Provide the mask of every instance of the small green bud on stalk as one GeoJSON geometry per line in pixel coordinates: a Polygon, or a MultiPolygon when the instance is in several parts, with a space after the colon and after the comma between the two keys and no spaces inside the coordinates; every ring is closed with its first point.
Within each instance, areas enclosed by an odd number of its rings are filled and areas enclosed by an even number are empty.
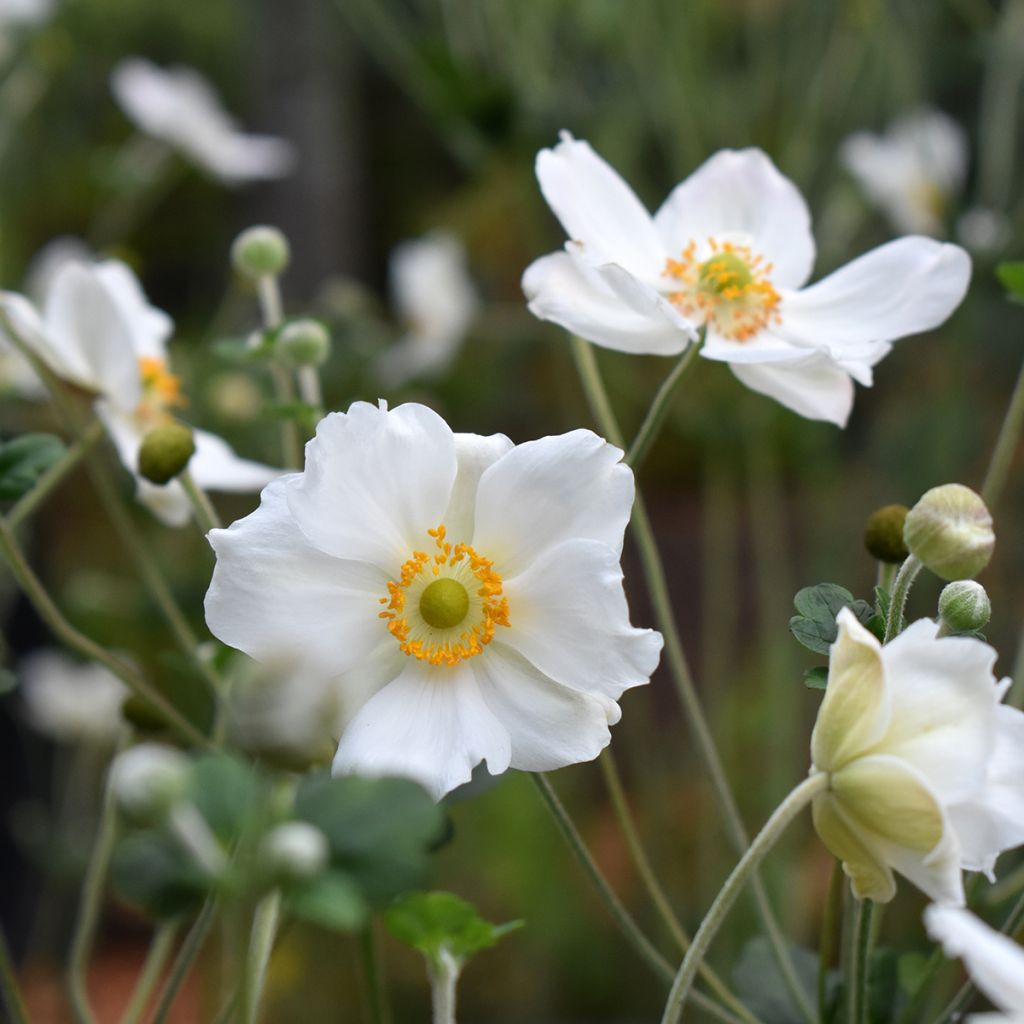
{"type": "Polygon", "coordinates": [[[140,824],[155,825],[165,820],[185,796],[189,760],[184,754],[173,748],[153,743],[142,743],[120,754],[112,766],[112,785],[117,803],[126,815],[140,824]]]}
{"type": "Polygon", "coordinates": [[[195,451],[195,446],[192,431],[185,425],[175,422],[170,422],[153,428],[145,436],[138,455],[138,473],[145,479],[157,485],[165,484],[184,471],[195,451]]]}
{"type": "Polygon", "coordinates": [[[311,319],[299,319],[286,324],[279,333],[276,343],[276,353],[285,364],[296,368],[305,366],[314,367],[322,365],[328,358],[330,351],[330,337],[326,328],[318,321],[311,319]]]}
{"type": "Polygon", "coordinates": [[[867,521],[864,532],[864,543],[869,553],[879,561],[889,564],[898,564],[905,560],[909,553],[903,536],[905,521],[909,510],[905,505],[892,504],[881,507],[872,514],[867,521]]]}
{"type": "Polygon", "coordinates": [[[327,839],[321,831],[309,823],[294,821],[278,825],[267,834],[261,845],[261,857],[270,874],[281,881],[304,881],[319,875],[327,865],[329,852],[327,839]]]}
{"type": "Polygon", "coordinates": [[[939,636],[954,633],[972,632],[984,628],[991,618],[991,604],[984,587],[971,579],[949,583],[940,594],[938,605],[939,619],[939,636]]]}
{"type": "Polygon", "coordinates": [[[904,528],[904,539],[909,550],[930,570],[944,580],[951,581],[973,578],[989,563],[995,544],[992,518],[983,500],[971,489],[959,484],[946,484],[927,491],[908,514],[904,528]]]}
{"type": "Polygon", "coordinates": [[[269,226],[255,226],[245,230],[238,235],[231,248],[231,260],[237,271],[254,280],[268,276],[278,276],[284,272],[290,261],[290,246],[286,237],[279,229],[269,226]]]}

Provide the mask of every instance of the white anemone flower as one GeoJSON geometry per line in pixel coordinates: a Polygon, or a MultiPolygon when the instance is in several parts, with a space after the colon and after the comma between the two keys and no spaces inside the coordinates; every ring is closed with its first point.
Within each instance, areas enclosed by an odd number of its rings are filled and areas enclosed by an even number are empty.
{"type": "Polygon", "coordinates": [[[123,60],[115,68],[111,77],[112,92],[125,114],[142,132],[171,146],[197,165],[226,184],[235,185],[254,180],[280,178],[290,173],[296,162],[294,147],[286,140],[268,135],[243,133],[221,105],[219,98],[207,80],[195,70],[185,67],[161,68],[149,61],[137,57],[123,60]]]}
{"type": "Polygon", "coordinates": [[[126,686],[105,667],[95,662],[80,663],[57,651],[41,651],[25,657],[17,667],[19,687],[30,724],[40,732],[60,742],[81,742],[97,746],[112,746],[122,729],[121,707],[128,694],[126,686]]]}
{"type": "Polygon", "coordinates": [[[947,906],[931,905],[925,910],[925,923],[930,936],[941,943],[947,956],[962,958],[969,973],[979,988],[1000,1012],[993,1014],[973,1014],[966,1020],[980,1024],[1024,1024],[1024,949],[1005,934],[998,932],[967,911],[947,906]]]}
{"type": "Polygon", "coordinates": [[[877,205],[897,230],[944,237],[949,208],[962,189],[967,171],[968,147],[964,130],[947,115],[935,109],[921,109],[905,115],[892,123],[884,134],[856,132],[844,141],[840,151],[841,160],[873,203],[877,205]]]}
{"type": "Polygon", "coordinates": [[[413,378],[439,375],[451,364],[476,314],[479,305],[476,290],[467,272],[465,251],[458,239],[448,233],[438,232],[419,239],[404,242],[395,248],[390,258],[390,278],[394,305],[407,330],[405,336],[382,355],[376,367],[380,380],[389,387],[396,387],[413,378]]]}
{"type": "Polygon", "coordinates": [[[517,445],[501,435],[454,434],[441,417],[422,405],[405,404],[392,410],[359,402],[322,420],[306,450],[306,468],[266,487],[258,511],[209,537],[218,558],[206,602],[206,621],[215,636],[262,662],[294,654],[336,677],[349,718],[334,760],[335,773],[411,776],[439,798],[467,780],[481,761],[492,775],[513,768],[540,772],[595,758],[609,742],[609,726],[621,717],[617,701],[626,689],[648,682],[660,656],[661,634],[630,626],[619,561],[634,491],[632,471],[620,462],[623,453],[586,429],[517,445]]]}
{"type": "Polygon", "coordinates": [[[963,904],[962,869],[992,873],[998,854],[1024,841],[1024,712],[1000,703],[1011,680],[997,681],[992,672],[997,655],[989,645],[970,637],[936,637],[937,625],[927,618],[916,622],[884,647],[847,608],[838,614],[839,635],[831,650],[828,683],[812,737],[813,771],[827,772],[830,785],[812,804],[815,827],[828,848],[840,859],[858,897],[885,902],[895,895],[894,869],[935,901],[963,904]]]}
{"type": "Polygon", "coordinates": [[[564,133],[560,144],[537,155],[537,175],[545,198],[570,237],[564,251],[539,258],[524,272],[523,285],[531,312],[597,344],[626,353],[672,355],[682,352],[705,325],[704,358],[727,362],[739,381],[804,416],[845,425],[852,406],[855,381],[870,387],[873,366],[889,352],[893,340],[936,327],[949,316],[964,296],[970,276],[970,259],[961,248],[922,237],[907,237],[885,244],[805,288],[816,255],[808,207],[797,189],[760,149],[724,150],[714,155],[676,188],[652,218],[628,185],[588,144],[564,133]]]}
{"type": "MultiPolygon", "coordinates": [[[[13,293],[0,293],[0,304],[16,332],[57,375],[96,394],[95,411],[104,424],[126,468],[135,475],[137,497],[166,525],[180,526],[190,521],[192,506],[178,480],[158,486],[137,476],[138,453],[146,432],[168,420],[185,403],[178,378],[169,371],[166,345],[174,326],[167,314],[149,304],[136,277],[125,264],[114,260],[95,263],[65,261],[55,270],[40,312],[26,297],[13,293]]],[[[218,491],[245,492],[258,491],[281,471],[238,457],[221,437],[194,429],[195,453],[187,467],[199,488],[218,491]]]]}

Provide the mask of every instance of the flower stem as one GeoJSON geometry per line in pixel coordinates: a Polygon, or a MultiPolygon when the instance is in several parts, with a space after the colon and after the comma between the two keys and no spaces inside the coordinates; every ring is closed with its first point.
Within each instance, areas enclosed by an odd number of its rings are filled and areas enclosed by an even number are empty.
{"type": "MultiPolygon", "coordinates": [[[[547,778],[541,773],[531,773],[542,799],[555,821],[558,828],[590,880],[609,913],[633,948],[655,973],[667,984],[673,977],[672,966],[661,955],[646,937],[605,878],[567,812],[547,778]]],[[[692,996],[695,1005],[720,1020],[736,1023],[739,1019],[699,992],[694,992],[692,996]]]]}
{"type": "Polygon", "coordinates": [[[241,1024],[255,1024],[269,961],[280,918],[281,898],[280,890],[275,889],[261,900],[257,906],[254,914],[243,978],[240,1020],[241,1024]]]}
{"type": "Polygon", "coordinates": [[[180,926],[180,922],[171,920],[158,926],[153,935],[147,955],[130,1000],[129,1004],[120,1020],[120,1024],[136,1024],[141,1018],[151,994],[159,979],[165,964],[172,950],[180,926]]]}
{"type": "Polygon", "coordinates": [[[5,935],[0,930],[0,993],[10,1018],[11,1024],[29,1024],[29,1018],[26,1006],[21,992],[5,935]]]}
{"type": "Polygon", "coordinates": [[[911,554],[902,564],[893,583],[890,595],[890,601],[883,643],[887,643],[898,635],[903,630],[905,604],[910,591],[917,576],[922,568],[922,564],[916,556],[911,554]]]}
{"type": "Polygon", "coordinates": [[[167,721],[168,725],[189,743],[208,746],[211,742],[137,671],[80,632],[66,620],[25,558],[6,521],[0,516],[0,553],[7,562],[16,580],[38,614],[58,639],[87,658],[101,663],[120,679],[137,695],[153,706],[167,721]]]}
{"type": "Polygon", "coordinates": [[[1019,374],[993,450],[981,490],[981,497],[990,510],[994,507],[1002,493],[1024,423],[1024,365],[1019,374]]]}
{"type": "Polygon", "coordinates": [[[817,982],[817,993],[819,1021],[823,1024],[828,1020],[828,972],[835,954],[837,930],[841,914],[844,876],[840,862],[837,858],[834,863],[825,904],[819,949],[819,962],[817,982]]]}
{"type": "Polygon", "coordinates": [[[323,400],[319,369],[315,366],[300,366],[297,371],[297,379],[300,399],[312,408],[316,420],[322,419],[323,413],[323,400]]]}
{"type": "MultiPolygon", "coordinates": [[[[262,317],[265,329],[272,332],[283,323],[283,308],[278,280],[275,275],[267,274],[259,278],[257,288],[262,317]]],[[[301,468],[303,463],[302,445],[297,422],[284,409],[281,424],[281,441],[283,458],[286,466],[294,469],[301,468]]],[[[288,406],[296,401],[296,393],[291,371],[274,358],[269,362],[277,401],[288,406]]]]}
{"type": "Polygon", "coordinates": [[[389,1015],[386,1010],[385,991],[382,983],[376,934],[372,922],[364,928],[360,938],[360,942],[371,1024],[386,1024],[389,1015]]]}
{"type": "Polygon", "coordinates": [[[188,933],[172,965],[171,970],[162,990],[152,1018],[152,1024],[163,1024],[180,988],[202,948],[214,918],[217,902],[214,895],[209,895],[188,933]]]}
{"type": "Polygon", "coordinates": [[[23,496],[11,509],[7,515],[7,522],[13,530],[24,522],[78,464],[103,436],[104,431],[102,423],[96,420],[88,427],[83,435],[67,450],[65,454],[40,477],[32,489],[23,496]]]}
{"type": "Polygon", "coordinates": [[[642,424],[630,446],[624,460],[629,465],[635,470],[646,455],[650,446],[657,436],[670,408],[671,400],[679,383],[695,359],[703,340],[703,327],[701,339],[687,347],[659,388],[642,424]]]}
{"type": "Polygon", "coordinates": [[[800,783],[778,806],[751,844],[728,878],[705,916],[677,973],[662,1018],[662,1024],[675,1024],[680,1019],[683,1007],[700,965],[725,918],[746,883],[754,877],[755,868],[780,837],[786,828],[811,801],[828,786],[828,775],[818,771],[800,783]]]}
{"type": "Polygon", "coordinates": [[[205,491],[198,487],[190,473],[186,470],[180,474],[178,478],[193,507],[197,523],[201,531],[205,536],[210,530],[220,528],[221,524],[217,513],[205,491]]]}
{"type": "Polygon", "coordinates": [[[448,950],[442,947],[439,953],[436,963],[431,965],[429,972],[432,994],[432,1024],[456,1024],[455,1012],[457,983],[460,971],[458,961],[448,950]]]}
{"type": "Polygon", "coordinates": [[[117,813],[110,768],[108,768],[100,817],[92,850],[81,889],[76,920],[72,936],[66,975],[67,988],[76,1024],[92,1024],[94,1018],[89,1002],[87,987],[87,970],[101,910],[103,894],[117,829],[117,813]]]}
{"type": "Polygon", "coordinates": [[[847,1018],[848,1024],[866,1024],[868,1011],[869,957],[871,942],[871,927],[874,905],[872,900],[854,900],[855,908],[850,965],[851,969],[847,980],[848,1012],[847,1018]]]}
{"type": "MultiPolygon", "coordinates": [[[[639,488],[636,494],[631,523],[657,625],[664,638],[666,659],[676,691],[724,816],[728,834],[738,852],[746,851],[749,841],[710,729],[702,708],[682,645],[670,599],[663,564],[639,488]]],[[[790,955],[761,880],[755,874],[751,886],[766,933],[787,989],[807,1024],[814,1024],[814,1014],[809,998],[797,976],[790,955]]],[[[622,435],[608,399],[592,347],[582,339],[572,338],[573,353],[587,399],[595,419],[609,441],[622,447],[622,435]]]]}

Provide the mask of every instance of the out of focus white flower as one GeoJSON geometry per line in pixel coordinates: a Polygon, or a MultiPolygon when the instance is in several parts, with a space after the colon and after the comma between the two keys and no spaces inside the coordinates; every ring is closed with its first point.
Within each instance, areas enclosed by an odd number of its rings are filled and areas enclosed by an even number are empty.
{"type": "Polygon", "coordinates": [[[841,160],[870,199],[882,210],[897,230],[945,237],[948,209],[962,188],[967,171],[968,148],[965,134],[958,124],[942,112],[931,109],[921,109],[895,120],[883,135],[857,131],[845,140],[840,151],[841,160]]]}
{"type": "Polygon", "coordinates": [[[390,275],[393,303],[406,331],[404,337],[382,355],[377,364],[378,377],[387,387],[396,387],[415,377],[439,375],[449,366],[457,352],[477,312],[479,303],[476,291],[467,271],[465,251],[458,239],[447,233],[437,232],[416,240],[404,242],[395,248],[390,258],[390,275]]]}
{"type": "MultiPolygon", "coordinates": [[[[178,480],[157,486],[137,474],[138,453],[146,432],[172,418],[172,413],[185,403],[177,378],[169,371],[166,346],[174,326],[167,314],[149,304],[136,277],[124,263],[112,260],[98,263],[64,262],[55,272],[40,313],[26,297],[10,292],[0,293],[0,304],[17,333],[57,375],[96,394],[95,410],[109,433],[126,468],[135,475],[138,499],[166,524],[180,526],[190,521],[191,504],[178,480]]],[[[221,438],[200,430],[194,430],[196,450],[188,469],[198,486],[204,489],[243,492],[259,490],[280,472],[276,469],[239,458],[221,438]]]]}
{"type": "Polygon", "coordinates": [[[161,68],[147,60],[135,57],[122,60],[112,72],[111,87],[115,98],[125,113],[142,132],[166,143],[224,183],[234,185],[254,180],[284,177],[293,169],[296,159],[294,149],[287,140],[267,135],[244,133],[222,107],[218,97],[207,80],[193,69],[182,67],[161,68]]]}
{"type": "Polygon", "coordinates": [[[20,690],[30,723],[40,732],[62,742],[80,742],[100,746],[112,746],[122,727],[121,707],[128,694],[126,686],[106,668],[95,662],[78,662],[57,651],[41,651],[24,658],[17,669],[20,690]]]}
{"type": "Polygon", "coordinates": [[[956,234],[958,241],[968,249],[980,254],[989,254],[1003,249],[1012,237],[1011,225],[1006,215],[996,210],[979,206],[975,206],[965,211],[958,219],[956,225],[956,234]]]}
{"type": "Polygon", "coordinates": [[[969,973],[979,988],[1001,1013],[973,1015],[966,1020],[986,1024],[1024,1024],[1024,949],[1007,936],[996,931],[967,911],[947,906],[931,905],[925,910],[925,923],[931,937],[941,943],[947,956],[962,958],[969,973]]]}
{"type": "Polygon", "coordinates": [[[54,0],[0,0],[0,25],[37,25],[50,18],[55,6],[54,0]]]}
{"type": "Polygon", "coordinates": [[[139,744],[119,754],[113,764],[111,772],[111,785],[118,803],[125,813],[141,822],[155,824],[161,822],[183,798],[186,789],[189,760],[180,750],[160,744],[147,742],[139,744]]]}

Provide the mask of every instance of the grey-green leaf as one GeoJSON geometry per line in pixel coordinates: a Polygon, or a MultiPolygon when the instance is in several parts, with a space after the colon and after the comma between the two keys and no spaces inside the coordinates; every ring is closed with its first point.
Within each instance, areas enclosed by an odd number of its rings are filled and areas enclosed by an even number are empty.
{"type": "Polygon", "coordinates": [[[343,873],[333,870],[287,892],[287,903],[291,912],[300,918],[330,930],[346,933],[358,929],[366,920],[369,913],[368,906],[355,882],[343,873]]]}
{"type": "Polygon", "coordinates": [[[0,446],[0,500],[17,500],[31,490],[41,476],[65,454],[66,448],[62,441],[54,435],[33,433],[23,435],[0,446]]]}
{"type": "Polygon", "coordinates": [[[825,583],[801,589],[794,597],[794,605],[800,614],[791,618],[789,625],[791,633],[802,645],[819,654],[827,654],[837,635],[836,617],[842,608],[849,607],[862,624],[867,624],[874,614],[872,606],[863,600],[855,599],[849,591],[837,584],[825,583]]]}

